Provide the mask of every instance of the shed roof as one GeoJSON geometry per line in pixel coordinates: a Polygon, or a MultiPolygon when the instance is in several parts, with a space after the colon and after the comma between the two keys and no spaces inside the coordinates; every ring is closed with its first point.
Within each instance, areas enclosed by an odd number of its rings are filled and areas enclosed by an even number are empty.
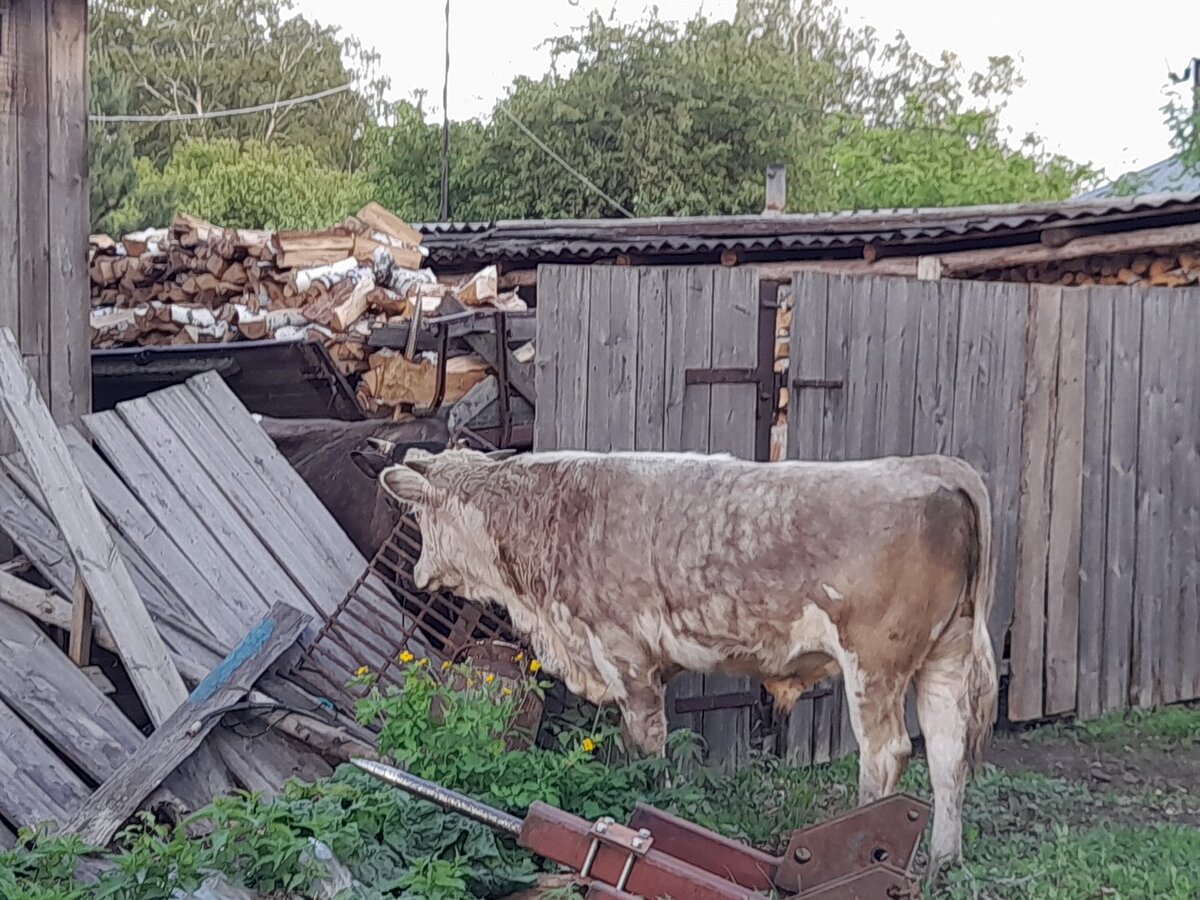
{"type": "Polygon", "coordinates": [[[1200,222],[1200,189],[1190,194],[1173,193],[1035,203],[964,207],[724,216],[559,220],[506,220],[493,222],[431,223],[419,224],[434,267],[455,268],[501,261],[511,268],[531,267],[543,262],[588,262],[622,255],[659,261],[693,262],[718,257],[723,251],[738,251],[746,260],[848,258],[860,257],[869,244],[881,255],[899,255],[1037,243],[1044,231],[1066,227],[1100,233],[1200,222]]]}

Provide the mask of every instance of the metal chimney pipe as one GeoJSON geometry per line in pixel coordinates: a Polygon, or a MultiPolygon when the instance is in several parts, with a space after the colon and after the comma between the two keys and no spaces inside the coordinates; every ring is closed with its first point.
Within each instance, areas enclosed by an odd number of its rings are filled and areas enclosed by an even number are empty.
{"type": "Polygon", "coordinates": [[[785,212],[787,200],[786,164],[772,164],[766,168],[766,202],[764,214],[779,214],[785,212]]]}

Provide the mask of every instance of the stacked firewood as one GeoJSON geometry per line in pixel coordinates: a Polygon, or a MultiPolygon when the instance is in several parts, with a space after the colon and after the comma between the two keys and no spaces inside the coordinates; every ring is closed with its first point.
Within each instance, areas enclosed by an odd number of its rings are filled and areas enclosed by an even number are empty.
{"type": "MultiPolygon", "coordinates": [[[[130,234],[118,241],[106,236],[92,236],[90,253],[92,347],[99,348],[172,345],[254,340],[312,340],[322,342],[341,372],[358,383],[358,395],[366,410],[375,415],[397,415],[430,401],[435,393],[436,359],[428,353],[411,360],[394,351],[371,351],[366,341],[375,328],[408,320],[419,303],[424,316],[436,312],[448,292],[466,306],[495,306],[510,310],[526,308],[516,291],[501,295],[494,265],[457,285],[444,285],[424,263],[427,256],[420,233],[374,202],[335,227],[313,232],[270,232],[223,228],[189,216],[177,216],[169,228],[130,234]]],[[[482,360],[470,357],[450,360],[444,400],[452,403],[487,374],[482,360]]]]}
{"type": "Polygon", "coordinates": [[[1177,287],[1200,284],[1200,248],[1187,251],[1166,250],[1156,253],[1093,256],[1076,259],[991,270],[973,276],[973,280],[979,280],[1070,285],[1137,285],[1167,287],[1177,287]]]}

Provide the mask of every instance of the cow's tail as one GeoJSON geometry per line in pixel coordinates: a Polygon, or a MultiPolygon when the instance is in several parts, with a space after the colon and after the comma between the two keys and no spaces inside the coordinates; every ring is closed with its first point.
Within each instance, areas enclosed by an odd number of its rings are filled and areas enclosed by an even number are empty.
{"type": "Polygon", "coordinates": [[[968,675],[968,686],[971,708],[967,732],[967,758],[973,772],[978,770],[990,740],[998,709],[998,671],[988,624],[995,594],[995,564],[992,535],[992,519],[989,493],[979,473],[968,465],[963,467],[969,470],[958,486],[970,500],[974,510],[977,560],[966,592],[973,619],[971,664],[968,675]]]}

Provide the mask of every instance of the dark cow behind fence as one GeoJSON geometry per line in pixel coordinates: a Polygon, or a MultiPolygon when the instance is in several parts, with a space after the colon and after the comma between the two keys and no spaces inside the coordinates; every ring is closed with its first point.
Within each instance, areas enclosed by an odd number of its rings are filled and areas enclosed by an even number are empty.
{"type": "MultiPolygon", "coordinates": [[[[445,421],[430,417],[400,423],[383,420],[345,421],[329,419],[280,419],[261,417],[261,424],[281,453],[315,493],[364,556],[370,559],[399,522],[399,512],[380,487],[378,480],[355,463],[354,455],[369,451],[370,441],[381,441],[395,444],[400,457],[406,448],[441,449],[449,444],[450,434],[445,421]]],[[[375,476],[384,467],[384,463],[375,463],[375,476]]]]}
{"type": "Polygon", "coordinates": [[[850,462],[755,463],[717,455],[558,452],[494,462],[477,452],[453,450],[437,455],[414,451],[380,475],[385,488],[419,517],[424,547],[413,576],[420,589],[446,588],[468,599],[502,604],[552,674],[589,702],[618,704],[631,742],[648,752],[663,753],[667,734],[663,684],[679,671],[718,672],[760,678],[785,708],[832,667],[844,675],[852,725],[860,747],[859,803],[895,792],[912,749],[903,717],[906,690],[914,683],[936,804],[930,870],[961,858],[961,811],[968,766],[982,758],[997,708],[997,673],[987,622],[994,582],[989,495],[977,471],[959,459],[937,455],[850,462]]]}

